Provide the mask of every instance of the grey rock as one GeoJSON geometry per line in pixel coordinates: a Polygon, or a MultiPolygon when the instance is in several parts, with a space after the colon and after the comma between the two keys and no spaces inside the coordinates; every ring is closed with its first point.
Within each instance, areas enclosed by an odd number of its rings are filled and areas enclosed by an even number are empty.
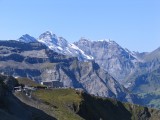
{"type": "Polygon", "coordinates": [[[128,76],[133,73],[133,72],[136,68],[137,64],[139,61],[133,54],[133,53],[125,49],[124,49],[120,46],[114,41],[109,40],[93,41],[92,41],[85,39],[81,38],[78,42],[73,43],[76,45],[86,53],[84,54],[87,54],[93,56],[95,60],[101,67],[109,72],[114,78],[120,82],[123,82],[127,77],[128,76]]]}

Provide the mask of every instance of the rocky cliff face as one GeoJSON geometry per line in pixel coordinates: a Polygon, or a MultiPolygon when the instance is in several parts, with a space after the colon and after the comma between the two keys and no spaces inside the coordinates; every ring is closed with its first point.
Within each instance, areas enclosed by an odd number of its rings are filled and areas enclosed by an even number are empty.
{"type": "Polygon", "coordinates": [[[110,40],[92,41],[90,41],[86,39],[82,39],[77,42],[73,43],[76,45],[86,53],[84,54],[87,54],[93,56],[95,60],[99,65],[110,73],[114,78],[120,82],[124,81],[126,78],[128,76],[133,73],[135,69],[137,66],[138,60],[135,55],[131,52],[125,49],[124,49],[115,42],[110,40]]]}
{"type": "Polygon", "coordinates": [[[81,49],[87,54],[93,56],[95,60],[99,65],[100,66],[106,70],[118,81],[131,91],[136,92],[144,92],[147,90],[149,93],[150,91],[159,89],[159,73],[157,72],[160,66],[160,48],[157,49],[152,52],[148,53],[144,53],[132,52],[126,49],[124,49],[115,42],[110,40],[93,41],[85,40],[87,39],[82,39],[77,42],[73,43],[76,45],[81,49]]]}
{"type": "Polygon", "coordinates": [[[128,101],[132,102],[134,101],[136,97],[132,95],[129,94],[125,88],[121,86],[118,82],[105,71],[99,67],[99,65],[94,62],[79,62],[77,58],[66,56],[56,53],[40,43],[27,43],[12,41],[0,41],[0,71],[1,73],[11,75],[16,77],[20,76],[23,77],[27,77],[38,82],[45,81],[49,81],[56,80],[62,83],[64,87],[68,87],[81,88],[88,93],[100,96],[116,98],[123,101],[128,101]]]}

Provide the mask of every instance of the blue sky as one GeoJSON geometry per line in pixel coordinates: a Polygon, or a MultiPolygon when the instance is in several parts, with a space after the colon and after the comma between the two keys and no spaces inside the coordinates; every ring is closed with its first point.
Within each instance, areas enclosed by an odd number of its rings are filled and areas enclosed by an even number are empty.
{"type": "Polygon", "coordinates": [[[59,36],[63,36],[65,38],[70,42],[78,41],[82,36],[91,40],[97,40],[101,39],[108,38],[115,41],[123,47],[127,48],[133,51],[151,51],[159,47],[160,47],[160,0],[0,0],[0,40],[9,39],[17,39],[22,35],[27,33],[35,37],[37,37],[42,33],[48,30],[52,31],[59,36]]]}

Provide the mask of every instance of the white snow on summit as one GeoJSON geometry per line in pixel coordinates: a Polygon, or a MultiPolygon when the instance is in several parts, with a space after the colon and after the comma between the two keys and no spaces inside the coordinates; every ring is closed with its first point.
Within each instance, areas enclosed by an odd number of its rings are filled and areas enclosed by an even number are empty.
{"type": "Polygon", "coordinates": [[[50,31],[47,31],[43,33],[38,37],[40,38],[36,39],[33,37],[27,34],[24,35],[20,37],[17,41],[26,42],[26,43],[33,42],[37,42],[37,41],[44,44],[49,48],[54,51],[58,53],[71,56],[76,57],[78,57],[79,60],[93,60],[93,57],[85,54],[84,51],[83,51],[75,45],[73,44],[68,43],[68,42],[65,38],[61,37],[57,37],[56,34],[55,34],[50,31]]]}
{"type": "Polygon", "coordinates": [[[96,41],[103,42],[111,42],[111,40],[109,39],[101,39],[103,40],[98,40],[96,41]]]}
{"type": "Polygon", "coordinates": [[[56,35],[49,31],[46,32],[40,35],[40,38],[39,36],[38,41],[44,44],[50,48],[51,49],[57,52],[62,54],[67,55],[75,56],[79,58],[79,60],[93,60],[93,57],[91,56],[86,55],[83,51],[76,46],[76,45],[68,43],[68,41],[62,37],[57,37],[56,35]]]}

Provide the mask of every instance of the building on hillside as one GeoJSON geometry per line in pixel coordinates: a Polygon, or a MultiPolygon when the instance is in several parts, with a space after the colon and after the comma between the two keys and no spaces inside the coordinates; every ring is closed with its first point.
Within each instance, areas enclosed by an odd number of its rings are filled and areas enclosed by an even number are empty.
{"type": "Polygon", "coordinates": [[[34,87],[26,86],[26,84],[23,88],[24,91],[28,90],[35,91],[37,89],[34,87]]]}
{"type": "Polygon", "coordinates": [[[15,88],[14,86],[14,91],[22,91],[22,86],[16,86],[15,88]]]}
{"type": "Polygon", "coordinates": [[[48,87],[54,88],[58,88],[63,87],[63,83],[57,80],[53,80],[51,81],[42,81],[41,83],[42,85],[46,85],[48,87]]]}

